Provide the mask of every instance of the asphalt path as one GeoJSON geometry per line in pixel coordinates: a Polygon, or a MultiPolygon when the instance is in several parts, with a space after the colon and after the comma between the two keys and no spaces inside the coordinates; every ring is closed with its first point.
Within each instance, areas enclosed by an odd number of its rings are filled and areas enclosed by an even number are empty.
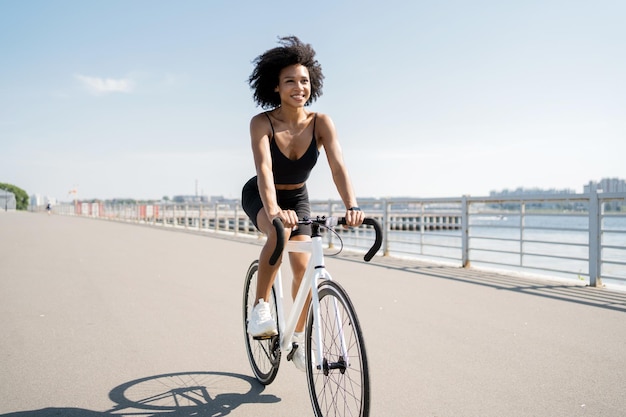
{"type": "MultiPolygon", "coordinates": [[[[265,388],[254,380],[245,352],[241,312],[242,284],[247,267],[259,252],[261,240],[189,232],[101,220],[19,212],[0,212],[0,417],[211,416],[313,416],[303,373],[284,360],[276,381],[265,388]],[[176,398],[180,405],[167,405],[176,398]]],[[[626,293],[584,287],[558,281],[541,281],[480,271],[378,257],[368,265],[355,255],[327,259],[328,270],[349,291],[362,325],[369,359],[372,384],[372,416],[492,417],[563,416],[626,416],[626,293]]]]}

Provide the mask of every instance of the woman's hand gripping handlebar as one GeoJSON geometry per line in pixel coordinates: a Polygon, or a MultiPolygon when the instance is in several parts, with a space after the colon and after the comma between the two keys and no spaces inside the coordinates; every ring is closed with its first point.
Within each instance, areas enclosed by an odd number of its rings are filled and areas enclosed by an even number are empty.
{"type": "MultiPolygon", "coordinates": [[[[276,246],[269,260],[271,266],[276,264],[284,249],[285,245],[285,239],[284,226],[282,222],[279,218],[273,218],[273,224],[276,230],[277,236],[276,246]]],[[[369,262],[378,251],[382,244],[382,229],[379,222],[373,218],[366,217],[363,222],[363,224],[373,226],[375,233],[375,240],[372,246],[364,256],[364,261],[369,262]]],[[[318,217],[315,219],[300,220],[298,224],[310,224],[315,223],[328,228],[332,228],[338,225],[345,225],[346,223],[345,217],[318,217]]]]}

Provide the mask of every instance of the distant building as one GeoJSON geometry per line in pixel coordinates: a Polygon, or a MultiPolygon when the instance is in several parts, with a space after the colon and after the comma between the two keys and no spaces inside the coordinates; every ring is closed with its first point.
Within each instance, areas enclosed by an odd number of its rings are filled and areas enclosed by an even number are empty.
{"type": "MultiPolygon", "coordinates": [[[[622,193],[626,192],[626,181],[621,179],[615,178],[604,178],[598,183],[592,182],[591,184],[584,186],[584,192],[589,194],[591,185],[595,185],[598,192],[607,193],[622,193]]],[[[626,205],[621,201],[610,201],[605,203],[604,209],[608,211],[623,211],[626,209],[626,205]]]]}
{"type": "Polygon", "coordinates": [[[210,199],[206,196],[198,195],[179,195],[174,197],[173,196],[172,201],[176,203],[192,204],[203,203],[208,203],[210,199]]]}
{"type": "Polygon", "coordinates": [[[239,199],[227,198],[223,196],[211,196],[209,200],[211,203],[220,204],[235,204],[239,202],[239,199]]]}
{"type": "Polygon", "coordinates": [[[505,189],[501,191],[490,191],[490,196],[493,197],[508,196],[506,197],[517,196],[535,195],[550,194],[550,195],[557,194],[559,195],[564,194],[573,194],[576,192],[571,189],[551,189],[529,188],[518,187],[517,189],[513,190],[505,189]]]}
{"type": "MultiPolygon", "coordinates": [[[[609,193],[622,192],[626,192],[626,181],[621,179],[615,178],[603,178],[599,183],[594,182],[591,183],[595,184],[598,190],[604,192],[609,193]]],[[[584,192],[587,193],[590,191],[590,185],[584,185],[584,192]]]]}
{"type": "MultiPolygon", "coordinates": [[[[493,191],[489,192],[491,197],[524,197],[548,195],[561,195],[574,194],[576,191],[569,189],[562,189],[560,190],[554,189],[526,188],[520,187],[514,190],[510,190],[506,189],[499,192],[493,191]]],[[[571,210],[575,209],[575,205],[551,202],[536,201],[525,203],[527,209],[539,209],[562,210],[567,209],[571,210]]],[[[504,203],[502,204],[491,204],[488,206],[510,210],[517,210],[520,203],[504,203]]]]}
{"type": "Polygon", "coordinates": [[[42,196],[38,194],[34,194],[30,196],[30,206],[33,207],[38,207],[43,205],[44,204],[42,196]]]}
{"type": "Polygon", "coordinates": [[[46,196],[42,196],[38,194],[34,194],[30,196],[30,206],[33,207],[41,207],[47,205],[49,202],[52,206],[57,204],[57,200],[53,198],[46,196]]]}

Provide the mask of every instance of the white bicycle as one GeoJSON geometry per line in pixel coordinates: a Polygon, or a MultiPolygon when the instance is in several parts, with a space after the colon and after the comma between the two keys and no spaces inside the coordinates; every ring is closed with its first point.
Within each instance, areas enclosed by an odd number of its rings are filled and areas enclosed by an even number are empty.
{"type": "MultiPolygon", "coordinates": [[[[285,246],[283,224],[276,218],[274,223],[279,239],[270,261],[273,266],[283,252],[311,252],[311,257],[287,321],[284,313],[282,279],[279,271],[272,288],[269,304],[273,316],[278,326],[278,335],[264,338],[251,337],[247,332],[247,323],[255,303],[258,266],[258,259],[251,264],[245,277],[243,302],[243,323],[248,357],[254,373],[260,383],[267,385],[274,381],[278,371],[282,352],[287,353],[287,359],[291,361],[296,349],[305,349],[307,382],[314,412],[316,417],[345,416],[369,417],[370,397],[370,386],[368,365],[362,332],[353,305],[344,289],[332,279],[325,266],[322,236],[323,229],[332,230],[336,225],[345,225],[345,218],[329,217],[302,220],[300,224],[312,225],[311,241],[288,241],[285,246]],[[304,347],[291,342],[299,316],[307,304],[309,305],[306,323],[304,347]],[[311,302],[307,303],[310,294],[311,302]]],[[[376,219],[366,218],[364,224],[373,227],[375,232],[375,242],[363,259],[368,262],[378,251],[382,243],[382,230],[376,219]]]]}

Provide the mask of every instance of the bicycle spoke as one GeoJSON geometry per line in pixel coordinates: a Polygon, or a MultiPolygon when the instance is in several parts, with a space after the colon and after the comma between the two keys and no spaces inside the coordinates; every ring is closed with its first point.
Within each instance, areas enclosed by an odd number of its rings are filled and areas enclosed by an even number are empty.
{"type": "MultiPolygon", "coordinates": [[[[322,346],[315,346],[312,336],[312,314],[310,314],[307,337],[311,344],[311,351],[321,350],[323,362],[319,368],[308,368],[309,389],[316,416],[356,416],[361,417],[369,415],[369,381],[366,357],[359,325],[352,306],[344,290],[337,284],[333,282],[320,284],[319,296],[320,300],[320,326],[322,337],[322,346]]],[[[309,353],[309,357],[313,358],[314,353],[309,353]]]]}

